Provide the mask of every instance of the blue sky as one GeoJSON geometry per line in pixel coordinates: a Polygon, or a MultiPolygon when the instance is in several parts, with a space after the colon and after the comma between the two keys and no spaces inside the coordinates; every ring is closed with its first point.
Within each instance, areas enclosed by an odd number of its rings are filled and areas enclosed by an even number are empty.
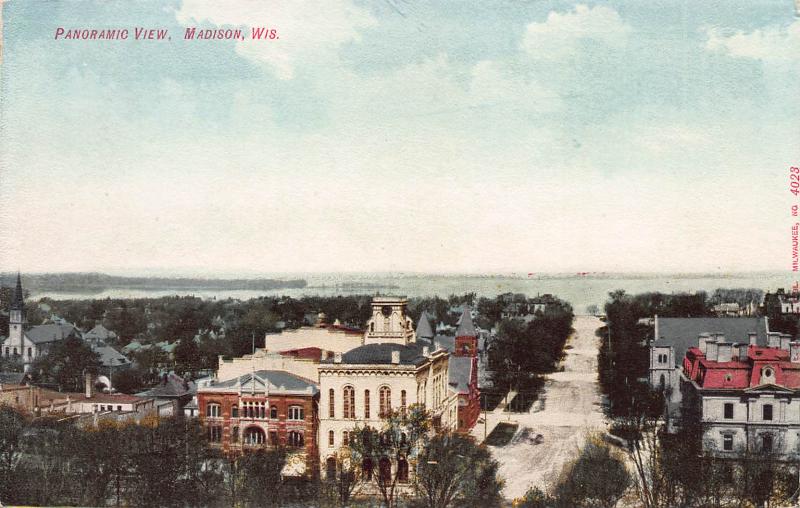
{"type": "Polygon", "coordinates": [[[789,260],[787,168],[796,164],[800,146],[798,91],[800,27],[791,1],[693,1],[561,2],[549,1],[413,2],[409,0],[299,2],[25,2],[13,0],[3,3],[2,118],[0,200],[0,265],[30,271],[93,270],[146,273],[151,270],[202,273],[400,270],[461,272],[664,271],[787,269],[789,260]],[[56,41],[53,36],[57,28],[169,28],[171,41],[56,41]],[[278,29],[279,41],[183,41],[186,26],[205,28],[267,26],[278,29]]]}

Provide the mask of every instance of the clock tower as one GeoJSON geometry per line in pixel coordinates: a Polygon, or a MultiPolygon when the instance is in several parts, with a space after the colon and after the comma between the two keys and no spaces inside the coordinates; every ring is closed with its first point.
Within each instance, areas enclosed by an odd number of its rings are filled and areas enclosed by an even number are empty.
{"type": "Polygon", "coordinates": [[[372,315],[367,324],[367,330],[364,336],[364,344],[387,343],[392,343],[406,345],[417,342],[411,318],[406,314],[407,304],[407,299],[394,297],[374,297],[372,303],[372,315]]]}

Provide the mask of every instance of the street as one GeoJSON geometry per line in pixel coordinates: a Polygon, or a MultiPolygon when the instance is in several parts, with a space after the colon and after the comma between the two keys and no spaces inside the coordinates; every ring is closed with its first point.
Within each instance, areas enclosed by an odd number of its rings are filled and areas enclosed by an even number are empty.
{"type": "MultiPolygon", "coordinates": [[[[488,433],[500,422],[508,422],[520,424],[516,434],[508,445],[500,447],[488,446],[494,456],[500,462],[499,475],[505,480],[504,495],[508,500],[523,496],[532,485],[544,490],[554,482],[566,462],[572,459],[588,434],[595,430],[602,430],[605,426],[605,419],[602,412],[600,391],[597,381],[597,362],[598,340],[594,332],[603,324],[598,318],[590,316],[576,316],[574,326],[575,331],[568,341],[563,371],[549,375],[539,399],[532,407],[529,413],[507,413],[503,411],[503,404],[487,415],[488,433]],[[540,434],[544,437],[542,444],[536,444],[530,439],[521,437],[540,434]]],[[[484,438],[484,424],[477,424],[471,433],[479,443],[484,438]]]]}

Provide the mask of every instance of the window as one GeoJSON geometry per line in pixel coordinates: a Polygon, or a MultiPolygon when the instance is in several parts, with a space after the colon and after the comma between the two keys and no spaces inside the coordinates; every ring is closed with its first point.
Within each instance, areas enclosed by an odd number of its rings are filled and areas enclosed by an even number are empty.
{"type": "Polygon", "coordinates": [[[28,346],[27,353],[28,358],[32,358],[32,348],[28,346]]]}
{"type": "Polygon", "coordinates": [[[370,391],[365,389],[364,394],[364,418],[369,420],[370,416],[370,391]]]}
{"type": "Polygon", "coordinates": [[[391,410],[391,389],[386,386],[382,386],[379,391],[379,416],[383,417],[389,414],[391,410]]]}
{"type": "Polygon", "coordinates": [[[288,445],[294,447],[302,447],[304,444],[304,438],[302,432],[294,431],[290,431],[288,434],[288,445]]]}
{"type": "Polygon", "coordinates": [[[208,403],[206,409],[206,416],[209,417],[219,417],[221,413],[220,410],[220,405],[217,403],[208,403]]]}
{"type": "Polygon", "coordinates": [[[15,355],[15,357],[18,353],[18,351],[16,347],[14,347],[13,350],[13,355],[15,355]]]}
{"type": "Polygon", "coordinates": [[[221,442],[222,432],[222,427],[217,425],[208,427],[209,433],[209,441],[213,443],[217,443],[221,442]]]}
{"type": "Polygon", "coordinates": [[[725,403],[724,406],[724,418],[727,419],[733,419],[734,415],[734,407],[733,403],[725,403]]]}
{"type": "Polygon", "coordinates": [[[770,421],[773,420],[773,406],[770,404],[765,404],[762,409],[762,419],[766,421],[770,421]]]}
{"type": "Polygon", "coordinates": [[[271,431],[269,434],[269,438],[271,446],[276,446],[279,444],[279,440],[278,433],[275,431],[271,431]]]}
{"type": "Polygon", "coordinates": [[[334,446],[335,434],[333,430],[330,430],[328,434],[328,446],[330,447],[334,446]]]}
{"type": "Polygon", "coordinates": [[[7,347],[5,349],[5,356],[9,356],[10,354],[10,349],[11,348],[7,347]]]}
{"type": "Polygon", "coordinates": [[[762,437],[762,450],[764,453],[768,453],[772,452],[773,446],[773,439],[771,434],[763,434],[762,437]]]}
{"type": "Polygon", "coordinates": [[[668,356],[665,354],[659,354],[658,357],[658,363],[661,364],[666,364],[668,361],[668,356]]]}
{"type": "Polygon", "coordinates": [[[277,419],[278,417],[278,411],[277,407],[273,405],[270,409],[270,418],[273,419],[277,419]]]}
{"type": "Polygon", "coordinates": [[[231,417],[234,418],[238,418],[239,416],[239,410],[238,406],[232,406],[231,411],[231,417]]]}
{"type": "Polygon", "coordinates": [[[122,411],[122,406],[120,405],[117,406],[117,411],[122,411]]]}
{"type": "Polygon", "coordinates": [[[335,390],[331,388],[328,395],[329,399],[329,418],[335,418],[335,390]]]}
{"type": "Polygon", "coordinates": [[[234,443],[238,443],[239,439],[239,435],[240,431],[239,432],[239,427],[233,427],[231,433],[231,441],[234,443]]]}
{"type": "Polygon", "coordinates": [[[398,482],[403,483],[407,483],[409,474],[409,467],[408,462],[403,458],[399,458],[397,466],[397,478],[398,482]]]}
{"type": "Polygon", "coordinates": [[[391,482],[391,461],[386,457],[382,457],[379,462],[379,479],[380,483],[387,484],[391,482]]]}
{"type": "Polygon", "coordinates": [[[245,429],[244,440],[245,445],[261,445],[266,443],[266,434],[261,428],[257,427],[249,427],[245,429]]]}
{"type": "Polygon", "coordinates": [[[289,420],[304,420],[304,411],[302,406],[289,406],[289,420]]]}
{"type": "Polygon", "coordinates": [[[726,451],[732,451],[733,449],[733,435],[731,434],[724,434],[723,437],[723,450],[726,451]]]}
{"type": "Polygon", "coordinates": [[[405,390],[401,390],[401,411],[404,415],[406,411],[406,392],[405,390]]]}
{"type": "Polygon", "coordinates": [[[326,461],[326,475],[327,479],[331,480],[335,479],[336,471],[337,468],[336,459],[330,456],[326,461]]]}
{"type": "Polygon", "coordinates": [[[346,386],[343,391],[343,418],[355,418],[355,392],[353,386],[346,386]]]}
{"type": "Polygon", "coordinates": [[[364,479],[368,481],[372,479],[373,469],[373,464],[370,458],[365,458],[362,463],[362,474],[364,479]]]}
{"type": "Polygon", "coordinates": [[[349,444],[349,432],[347,431],[343,431],[343,444],[344,446],[348,446],[349,444]]]}

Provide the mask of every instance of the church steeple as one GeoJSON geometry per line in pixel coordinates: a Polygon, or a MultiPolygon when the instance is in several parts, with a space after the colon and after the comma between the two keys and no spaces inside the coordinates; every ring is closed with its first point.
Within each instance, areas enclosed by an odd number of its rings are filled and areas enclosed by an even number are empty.
{"type": "Polygon", "coordinates": [[[16,283],[16,287],[14,293],[13,299],[10,306],[10,310],[15,310],[22,311],[24,308],[24,294],[23,292],[20,273],[18,271],[16,283]]]}

